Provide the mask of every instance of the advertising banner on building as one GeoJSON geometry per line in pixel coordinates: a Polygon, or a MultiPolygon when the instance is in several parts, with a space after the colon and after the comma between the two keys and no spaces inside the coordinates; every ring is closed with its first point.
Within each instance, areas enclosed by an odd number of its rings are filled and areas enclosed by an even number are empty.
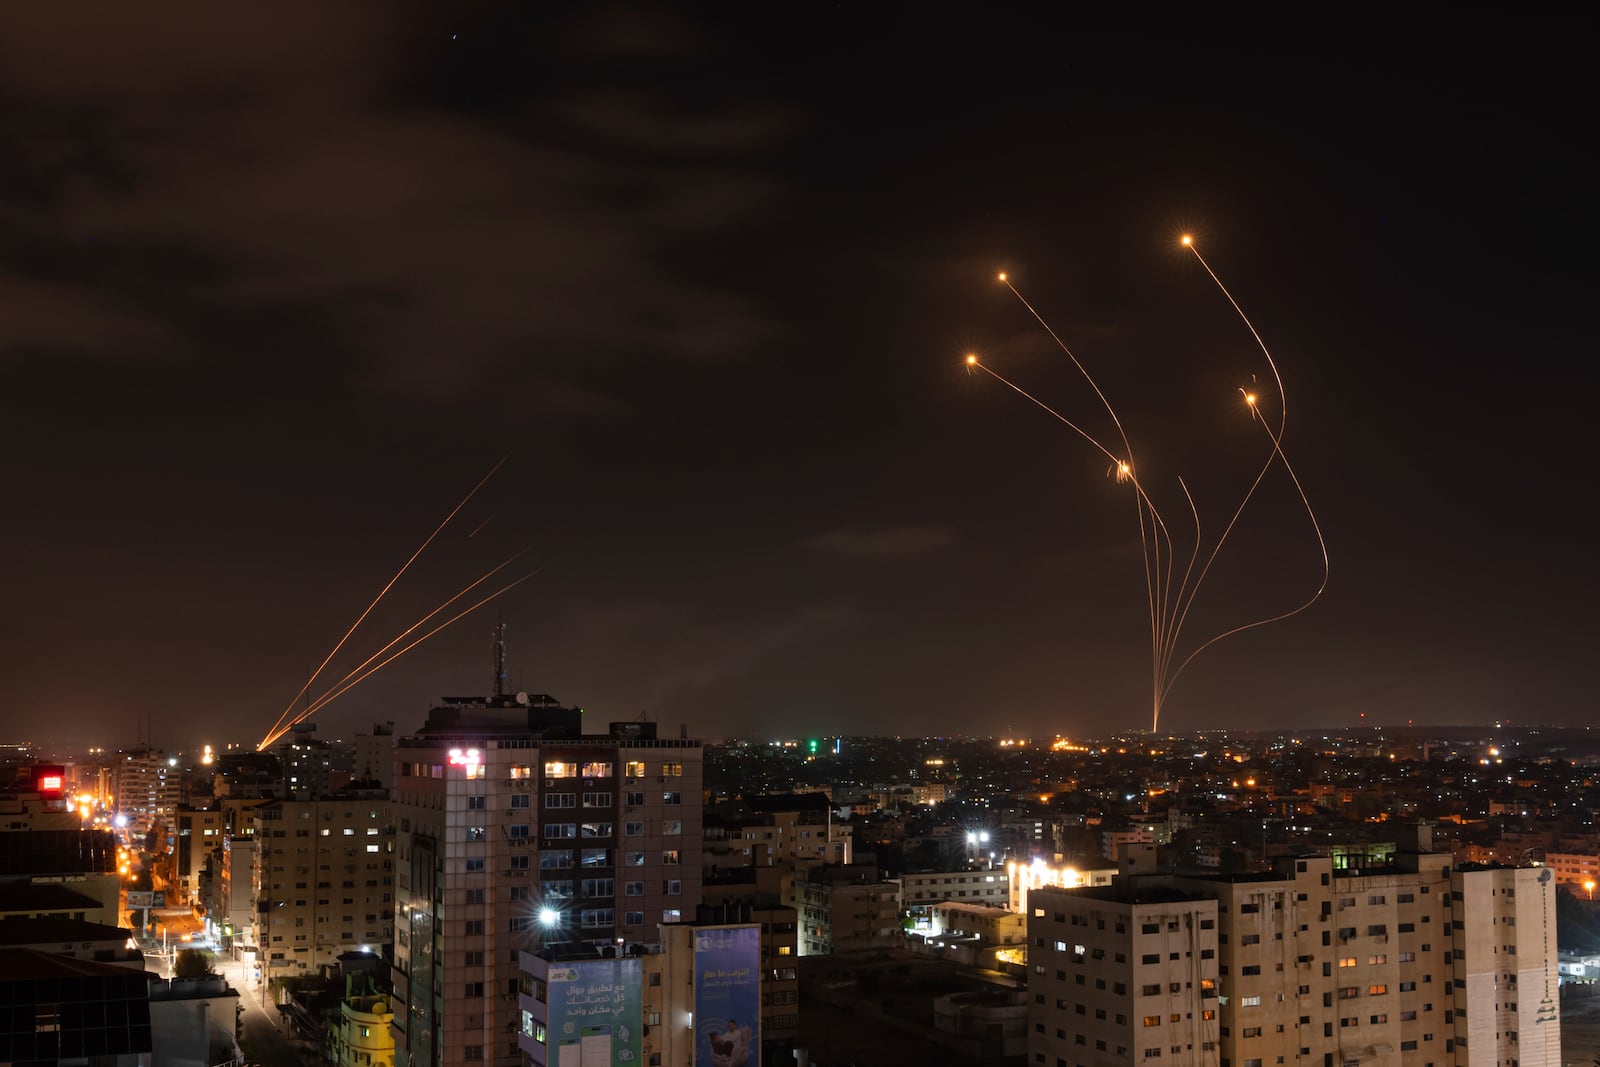
{"type": "Polygon", "coordinates": [[[713,1067],[760,1067],[760,930],[755,926],[701,928],[695,932],[695,1064],[713,1067]]]}
{"type": "Polygon", "coordinates": [[[548,1028],[547,1035],[551,1067],[639,1067],[642,1059],[642,964],[638,957],[576,961],[550,965],[547,977],[548,1028]]]}

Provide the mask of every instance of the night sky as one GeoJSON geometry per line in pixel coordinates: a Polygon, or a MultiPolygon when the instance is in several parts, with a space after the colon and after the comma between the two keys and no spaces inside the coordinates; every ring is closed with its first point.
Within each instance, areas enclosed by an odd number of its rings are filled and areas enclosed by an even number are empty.
{"type": "MultiPolygon", "coordinates": [[[[387,719],[411,731],[436,697],[488,692],[496,610],[507,622],[511,685],[582,705],[600,722],[643,714],[702,738],[886,733],[1097,734],[1149,723],[1151,650],[1131,492],[1085,442],[994,380],[960,365],[968,351],[1100,437],[1113,433],[1095,398],[995,274],[1005,270],[1092,372],[1129,429],[1145,485],[1171,522],[1185,515],[1178,475],[1194,490],[1210,543],[1271,447],[1237,393],[1271,374],[1244,325],[1177,238],[1190,232],[1277,358],[1289,398],[1284,448],[1321,520],[1332,562],[1327,594],[1303,615],[1217,644],[1184,673],[1162,712],[1166,729],[1512,721],[1580,724],[1592,718],[1595,609],[1590,255],[1595,235],[1589,61],[1560,26],[1337,27],[1252,37],[1196,21],[1113,28],[1024,9],[799,4],[677,9],[604,5],[106,5],[11,4],[0,17],[0,368],[5,372],[0,526],[0,739],[185,746],[260,739],[349,624],[451,508],[504,454],[512,457],[398,583],[314,693],[487,568],[532,545],[502,576],[539,575],[375,675],[314,719],[332,737],[387,719]]],[[[1323,571],[1306,513],[1279,466],[1247,509],[1188,617],[1185,644],[1304,602],[1323,571]]]]}

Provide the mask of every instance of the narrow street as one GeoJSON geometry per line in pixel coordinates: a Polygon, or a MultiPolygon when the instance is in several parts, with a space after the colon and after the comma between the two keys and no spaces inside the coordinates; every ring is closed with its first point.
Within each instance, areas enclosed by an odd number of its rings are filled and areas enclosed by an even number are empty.
{"type": "Polygon", "coordinates": [[[265,1067],[303,1067],[321,1062],[321,1057],[304,1043],[286,1034],[286,1029],[265,985],[256,983],[243,963],[218,957],[213,965],[240,994],[239,1004],[244,1008],[243,1031],[240,1044],[248,1064],[259,1064],[265,1067]]]}

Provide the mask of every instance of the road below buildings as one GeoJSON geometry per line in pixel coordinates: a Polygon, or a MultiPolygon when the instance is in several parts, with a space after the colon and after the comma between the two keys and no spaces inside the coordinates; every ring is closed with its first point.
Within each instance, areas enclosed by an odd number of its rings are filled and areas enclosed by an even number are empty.
{"type": "Polygon", "coordinates": [[[243,1009],[243,1034],[239,1040],[247,1063],[273,1067],[298,1067],[321,1062],[321,1056],[304,1041],[287,1032],[287,1025],[280,1015],[265,984],[256,982],[250,968],[239,962],[218,958],[215,963],[217,969],[240,994],[239,1004],[243,1009]]]}

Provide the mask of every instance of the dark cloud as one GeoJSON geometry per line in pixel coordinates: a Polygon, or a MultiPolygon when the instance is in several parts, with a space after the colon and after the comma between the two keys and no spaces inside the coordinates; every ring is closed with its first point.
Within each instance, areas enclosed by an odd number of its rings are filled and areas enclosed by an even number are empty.
{"type": "MultiPolygon", "coordinates": [[[[595,366],[649,360],[739,358],[775,330],[770,318],[739,296],[682,269],[683,250],[713,243],[783,196],[779,183],[758,170],[758,153],[786,135],[790,118],[757,102],[681,109],[645,93],[571,84],[548,96],[531,90],[514,115],[462,116],[404,91],[417,56],[450,48],[439,27],[421,44],[378,6],[257,13],[140,11],[110,5],[102,15],[34,16],[5,35],[1,58],[12,108],[95,114],[83,144],[57,146],[53,158],[109,159],[105,166],[54,166],[53,213],[32,218],[28,246],[50,249],[60,278],[52,283],[20,277],[15,284],[54,288],[21,304],[12,340],[36,339],[83,352],[126,326],[135,339],[190,330],[198,309],[224,324],[289,312],[315,316],[325,335],[301,339],[347,355],[349,381],[429,399],[477,393],[491,380],[536,382],[541,397],[596,391],[595,366]],[[175,248],[216,270],[184,281],[185,300],[126,311],[148,278],[137,264],[150,250],[175,248]],[[120,275],[103,266],[117,259],[129,265],[120,275]]],[[[649,32],[664,59],[674,55],[658,25],[649,32]]]]}
{"type": "Polygon", "coordinates": [[[871,529],[856,527],[845,527],[828,531],[818,536],[809,543],[815,547],[848,555],[885,556],[919,555],[951,547],[959,543],[960,537],[957,531],[949,527],[932,525],[914,525],[871,529]]]}
{"type": "Polygon", "coordinates": [[[0,360],[39,350],[58,356],[65,353],[112,361],[138,360],[158,351],[174,337],[169,324],[148,317],[138,308],[85,285],[47,279],[0,276],[0,306],[16,310],[7,318],[5,347],[0,347],[0,360]]]}

